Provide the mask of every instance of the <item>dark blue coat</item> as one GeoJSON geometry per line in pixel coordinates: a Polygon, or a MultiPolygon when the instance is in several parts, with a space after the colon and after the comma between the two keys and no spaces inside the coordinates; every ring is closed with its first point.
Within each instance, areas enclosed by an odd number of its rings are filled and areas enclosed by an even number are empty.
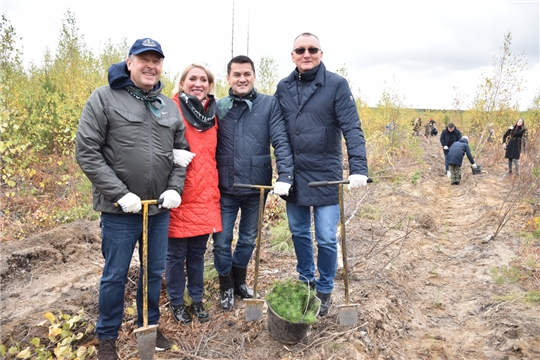
{"type": "Polygon", "coordinates": [[[295,176],[293,188],[286,200],[301,206],[321,206],[338,204],[338,192],[335,186],[310,188],[307,183],[315,181],[343,180],[342,137],[346,142],[350,174],[368,175],[365,142],[355,102],[346,79],[327,70],[322,62],[311,82],[303,82],[304,86],[299,88],[299,74],[296,70],[279,82],[275,95],[278,99],[285,119],[294,160],[295,176]]]}
{"type": "Polygon", "coordinates": [[[461,132],[455,127],[453,132],[450,132],[447,126],[441,133],[440,140],[442,147],[447,146],[449,147],[455,142],[462,138],[461,132]]]}
{"type": "MultiPolygon", "coordinates": [[[[251,109],[247,102],[238,98],[231,97],[218,100],[218,103],[232,101],[232,107],[218,120],[218,141],[216,157],[219,179],[219,188],[222,193],[237,195],[259,194],[259,190],[251,189],[233,188],[233,183],[257,185],[272,185],[272,161],[270,149],[270,144],[274,149],[278,174],[278,181],[292,184],[294,175],[293,161],[284,120],[281,113],[278,101],[274,97],[253,91],[251,95],[251,109]]],[[[223,104],[217,104],[221,108],[223,104]]]]}
{"type": "Polygon", "coordinates": [[[470,148],[468,144],[468,140],[466,138],[462,138],[455,142],[450,146],[448,154],[448,165],[457,165],[461,168],[464,155],[466,154],[471,164],[474,164],[474,160],[471,153],[470,148]]]}

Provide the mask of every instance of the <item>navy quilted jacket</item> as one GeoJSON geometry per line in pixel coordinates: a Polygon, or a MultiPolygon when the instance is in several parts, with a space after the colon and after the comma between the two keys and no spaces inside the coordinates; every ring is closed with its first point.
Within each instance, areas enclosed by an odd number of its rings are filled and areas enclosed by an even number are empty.
{"type": "Polygon", "coordinates": [[[233,184],[272,185],[272,161],[270,145],[274,148],[278,175],[277,181],[285,182],[292,185],[294,176],[293,161],[284,119],[283,119],[277,99],[272,96],[254,92],[251,95],[251,105],[243,99],[232,96],[218,100],[218,107],[223,109],[223,102],[232,100],[232,107],[219,119],[218,136],[218,143],[216,156],[219,178],[219,188],[222,193],[233,195],[259,194],[259,190],[251,189],[233,188],[233,184]]]}
{"type": "Polygon", "coordinates": [[[279,99],[282,112],[287,124],[291,147],[294,156],[295,182],[286,200],[301,206],[321,206],[338,204],[338,192],[335,186],[310,188],[307,183],[315,181],[343,180],[342,140],[344,136],[347,149],[350,174],[368,175],[365,142],[355,102],[346,79],[325,69],[325,65],[321,62],[313,80],[299,89],[299,74],[296,70],[279,82],[275,96],[279,99]]]}

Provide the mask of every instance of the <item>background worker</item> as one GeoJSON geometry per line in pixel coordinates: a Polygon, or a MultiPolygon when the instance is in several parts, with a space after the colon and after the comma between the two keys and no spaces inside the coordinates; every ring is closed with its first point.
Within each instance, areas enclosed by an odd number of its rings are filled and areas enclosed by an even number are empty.
{"type": "Polygon", "coordinates": [[[448,157],[448,152],[451,145],[462,137],[461,133],[451,121],[441,133],[440,142],[442,146],[445,159],[445,167],[446,175],[450,178],[451,174],[449,170],[448,157]]]}

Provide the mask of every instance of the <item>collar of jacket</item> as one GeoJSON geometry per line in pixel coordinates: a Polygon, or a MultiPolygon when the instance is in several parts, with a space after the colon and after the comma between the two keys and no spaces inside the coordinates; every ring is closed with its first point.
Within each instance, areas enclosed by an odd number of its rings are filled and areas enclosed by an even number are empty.
{"type": "Polygon", "coordinates": [[[227,97],[219,99],[218,104],[218,119],[222,119],[232,107],[235,101],[242,102],[246,103],[250,111],[252,107],[252,101],[257,97],[257,93],[255,87],[247,96],[241,97],[233,93],[232,89],[229,89],[229,94],[227,97]]]}
{"type": "Polygon", "coordinates": [[[320,64],[312,69],[304,73],[300,74],[297,67],[295,70],[295,78],[299,81],[306,82],[310,82],[314,80],[322,64],[322,61],[321,64],[320,64]]]}

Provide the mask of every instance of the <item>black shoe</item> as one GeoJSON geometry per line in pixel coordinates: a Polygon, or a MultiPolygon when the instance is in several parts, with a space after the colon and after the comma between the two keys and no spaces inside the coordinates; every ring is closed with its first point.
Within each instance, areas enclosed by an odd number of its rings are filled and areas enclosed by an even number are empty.
{"type": "Polygon", "coordinates": [[[155,350],[157,351],[161,351],[168,350],[171,348],[171,344],[169,340],[162,334],[159,328],[157,329],[156,340],[156,345],[155,350]]]}
{"type": "Polygon", "coordinates": [[[219,275],[220,295],[220,306],[223,310],[228,311],[232,310],[234,306],[234,281],[230,272],[226,275],[219,275]]]}
{"type": "Polygon", "coordinates": [[[236,266],[232,266],[231,273],[232,271],[232,276],[234,280],[234,293],[244,299],[247,298],[253,298],[253,290],[247,287],[246,282],[247,268],[240,267],[236,266]]]}
{"type": "Polygon", "coordinates": [[[209,320],[209,315],[204,308],[202,302],[195,302],[194,304],[193,302],[192,308],[195,314],[200,322],[205,322],[209,320]]]}
{"type": "Polygon", "coordinates": [[[178,305],[174,305],[171,303],[169,303],[169,307],[172,313],[173,317],[176,322],[180,322],[183,324],[187,324],[191,322],[192,320],[191,316],[188,309],[184,304],[178,305]]]}
{"type": "Polygon", "coordinates": [[[328,312],[329,309],[331,305],[331,293],[327,294],[319,293],[318,292],[316,296],[321,300],[321,302],[319,314],[321,316],[325,316],[328,312]]]}
{"type": "Polygon", "coordinates": [[[117,360],[118,356],[116,350],[116,339],[106,339],[102,340],[99,340],[98,351],[97,350],[98,360],[117,360]]]}

